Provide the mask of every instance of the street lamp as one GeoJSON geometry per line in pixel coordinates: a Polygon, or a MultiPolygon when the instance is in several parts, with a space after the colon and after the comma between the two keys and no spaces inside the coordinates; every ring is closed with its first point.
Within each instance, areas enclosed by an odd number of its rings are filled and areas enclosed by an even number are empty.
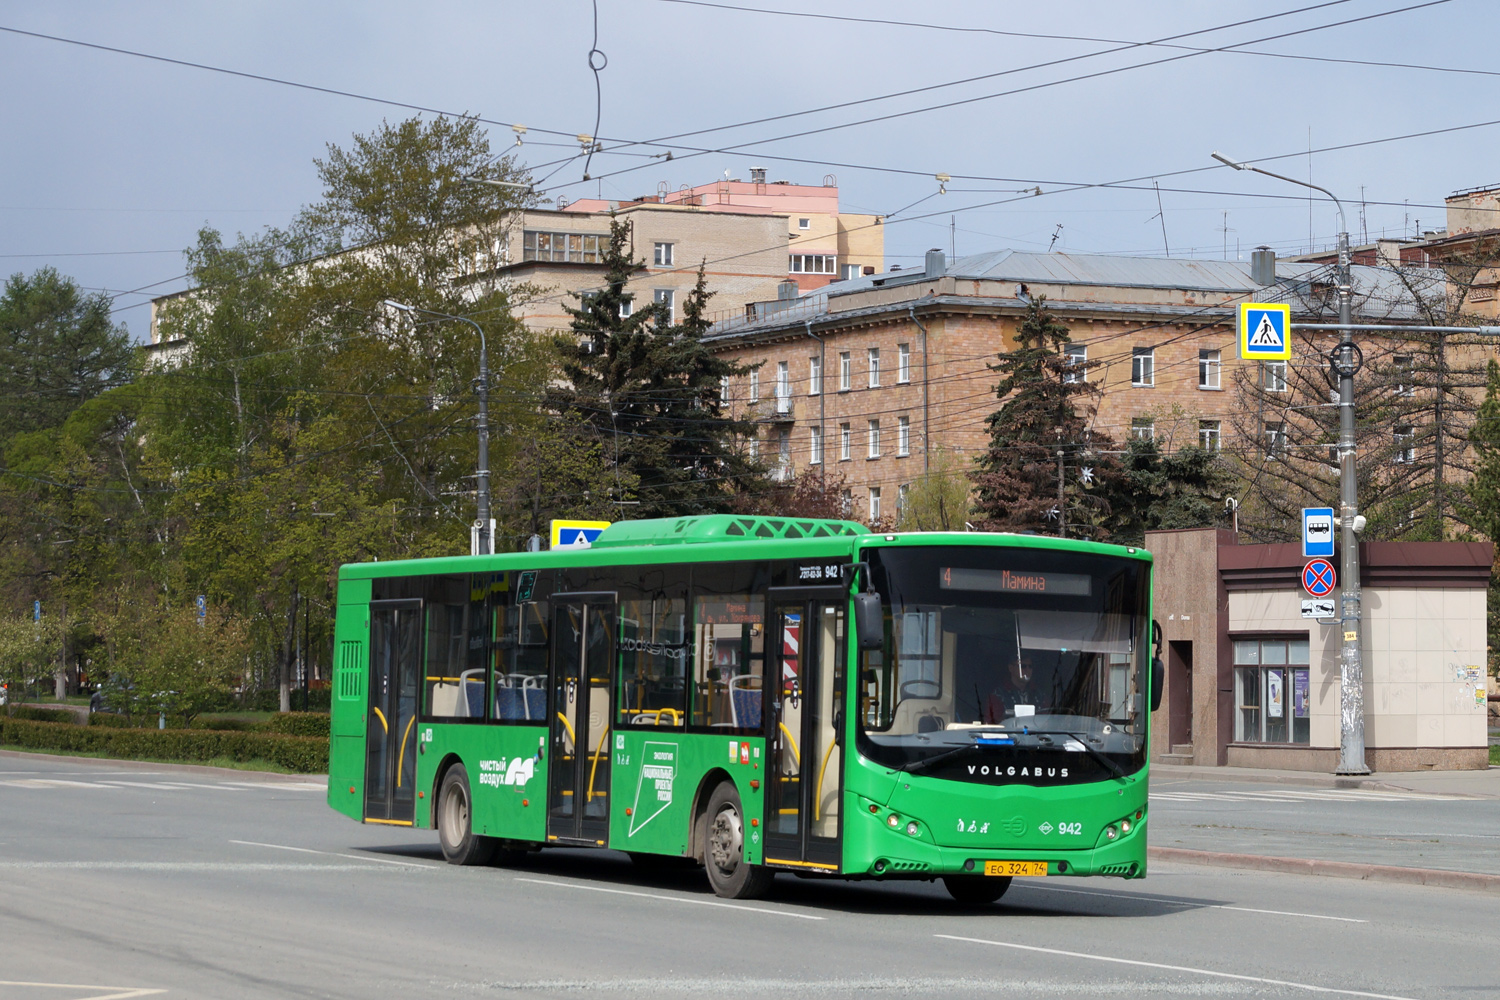
{"type": "Polygon", "coordinates": [[[1341,734],[1340,759],[1335,773],[1353,775],[1370,773],[1365,758],[1362,652],[1360,642],[1362,600],[1357,535],[1365,520],[1358,515],[1355,442],[1354,376],[1358,368],[1351,320],[1351,263],[1348,230],[1341,201],[1326,188],[1233,160],[1215,151],[1211,157],[1237,170],[1248,170],[1323,193],[1335,203],[1340,219],[1337,278],[1340,342],[1334,367],[1339,379],[1340,431],[1339,435],[1342,571],[1340,610],[1341,648],[1341,734]]]}
{"type": "Polygon", "coordinates": [[[466,317],[413,306],[387,299],[383,304],[388,307],[412,315],[423,314],[468,324],[477,332],[480,342],[479,371],[477,387],[478,399],[478,467],[476,471],[478,514],[476,555],[492,554],[493,546],[490,534],[490,503],[488,449],[489,438],[487,404],[489,375],[486,338],[482,327],[476,322],[466,317]]]}

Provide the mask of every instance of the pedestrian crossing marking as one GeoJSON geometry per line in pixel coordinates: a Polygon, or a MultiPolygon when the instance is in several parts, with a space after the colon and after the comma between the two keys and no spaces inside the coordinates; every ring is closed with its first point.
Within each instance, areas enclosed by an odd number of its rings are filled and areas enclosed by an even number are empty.
{"type": "Polygon", "coordinates": [[[1282,345],[1282,338],[1279,332],[1272,323],[1268,315],[1262,314],[1258,326],[1252,335],[1249,342],[1252,347],[1256,347],[1272,349],[1279,349],[1282,345]]]}

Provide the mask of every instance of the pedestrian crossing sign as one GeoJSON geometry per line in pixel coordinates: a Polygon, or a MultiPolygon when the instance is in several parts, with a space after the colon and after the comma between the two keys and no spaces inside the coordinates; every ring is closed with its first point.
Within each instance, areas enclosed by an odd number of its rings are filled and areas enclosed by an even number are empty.
{"type": "Polygon", "coordinates": [[[1290,332],[1290,306],[1285,304],[1241,303],[1239,307],[1239,328],[1240,358],[1250,360],[1288,360],[1291,355],[1290,332]]]}
{"type": "Polygon", "coordinates": [[[585,520],[552,520],[551,525],[551,549],[587,549],[612,522],[585,520]]]}

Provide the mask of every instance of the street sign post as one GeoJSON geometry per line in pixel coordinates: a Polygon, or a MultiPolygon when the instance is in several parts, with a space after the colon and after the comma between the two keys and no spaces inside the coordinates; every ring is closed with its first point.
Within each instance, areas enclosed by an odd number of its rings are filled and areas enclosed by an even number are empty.
{"type": "Polygon", "coordinates": [[[1240,358],[1248,360],[1288,360],[1291,356],[1291,333],[1290,306],[1286,304],[1241,303],[1239,307],[1239,332],[1240,358]]]}
{"type": "Polygon", "coordinates": [[[593,542],[613,522],[603,521],[571,520],[552,520],[551,525],[551,549],[568,548],[585,549],[591,547],[593,542]]]}
{"type": "Polygon", "coordinates": [[[1337,585],[1336,571],[1332,563],[1326,558],[1314,558],[1305,565],[1301,578],[1302,584],[1307,593],[1316,598],[1324,598],[1333,593],[1337,585]]]}
{"type": "Polygon", "coordinates": [[[1319,508],[1303,508],[1302,513],[1302,554],[1304,558],[1331,557],[1335,555],[1335,544],[1333,528],[1334,520],[1334,511],[1330,506],[1319,508]]]}

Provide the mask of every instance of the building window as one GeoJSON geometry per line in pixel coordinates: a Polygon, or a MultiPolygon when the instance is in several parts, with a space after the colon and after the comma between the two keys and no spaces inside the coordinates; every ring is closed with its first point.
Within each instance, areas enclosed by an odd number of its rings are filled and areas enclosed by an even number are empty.
{"type": "Polygon", "coordinates": [[[752,462],[757,462],[759,459],[759,442],[758,433],[752,432],[749,437],[749,457],[752,462]]]}
{"type": "Polygon", "coordinates": [[[869,517],[871,522],[879,521],[882,515],[881,510],[881,487],[869,487],[869,517]]]}
{"type": "Polygon", "coordinates": [[[810,218],[798,218],[798,226],[799,230],[810,230],[810,218]]]}
{"type": "Polygon", "coordinates": [[[897,360],[897,383],[909,383],[911,379],[911,359],[910,344],[897,344],[898,355],[897,360]]]}
{"type": "Polygon", "coordinates": [[[1150,417],[1132,417],[1131,433],[1132,439],[1143,441],[1154,441],[1154,419],[1150,417]]]}
{"type": "Polygon", "coordinates": [[[852,456],[852,432],[850,423],[841,423],[839,426],[840,438],[840,461],[849,461],[852,456]]]}
{"type": "Polygon", "coordinates": [[[843,280],[850,280],[861,276],[862,270],[861,265],[855,264],[846,264],[840,267],[840,275],[843,280]]]}
{"type": "Polygon", "coordinates": [[[1065,347],[1063,381],[1066,385],[1086,382],[1087,345],[1070,344],[1065,347]]]}
{"type": "Polygon", "coordinates": [[[674,244],[670,242],[655,242],[654,246],[653,261],[656,266],[672,266],[674,262],[674,244]]]}
{"type": "Polygon", "coordinates": [[[575,233],[558,233],[527,230],[523,232],[523,261],[538,261],[600,263],[603,248],[607,248],[609,236],[575,233]]]}
{"type": "Polygon", "coordinates": [[[846,518],[852,515],[853,509],[852,489],[847,487],[840,492],[841,516],[846,518]]]}
{"type": "Polygon", "coordinates": [[[730,398],[730,376],[722,376],[720,380],[720,403],[723,404],[728,402],[730,398]]]}
{"type": "Polygon", "coordinates": [[[796,273],[827,274],[832,275],[837,273],[836,255],[812,254],[792,254],[789,259],[789,272],[796,273]]]}
{"type": "Polygon", "coordinates": [[[1149,387],[1154,385],[1154,348],[1134,348],[1132,359],[1132,385],[1139,387],[1149,387]]]}
{"type": "Polygon", "coordinates": [[[675,319],[675,289],[655,289],[654,294],[655,302],[662,307],[666,321],[670,323],[675,319]]]}
{"type": "Polygon", "coordinates": [[[1265,445],[1267,458],[1279,458],[1285,455],[1287,445],[1285,423],[1278,421],[1274,422],[1268,421],[1264,423],[1263,438],[1265,445]]]}
{"type": "Polygon", "coordinates": [[[1308,744],[1310,740],[1310,694],[1309,643],[1307,639],[1237,639],[1233,641],[1236,705],[1234,739],[1238,742],[1308,744]]]}
{"type": "Polygon", "coordinates": [[[760,393],[759,370],[754,370],[749,373],[749,402],[753,404],[758,402],[760,398],[760,393]]]}
{"type": "Polygon", "coordinates": [[[820,395],[822,391],[822,362],[820,357],[814,356],[809,359],[809,395],[820,395]]]}
{"type": "Polygon", "coordinates": [[[1216,452],[1220,450],[1221,439],[1220,420],[1200,420],[1198,429],[1199,447],[1206,451],[1216,452]]]}
{"type": "Polygon", "coordinates": [[[633,312],[633,296],[629,295],[624,295],[620,301],[619,314],[622,319],[630,317],[633,312]]]}
{"type": "Polygon", "coordinates": [[[898,486],[897,505],[896,517],[898,521],[905,517],[908,507],[910,488],[911,483],[903,483],[898,486]]]}
{"type": "Polygon", "coordinates": [[[1283,392],[1287,391],[1286,361],[1264,361],[1262,365],[1262,388],[1268,392],[1283,392]]]}
{"type": "Polygon", "coordinates": [[[852,362],[850,352],[839,352],[839,391],[847,391],[851,390],[852,370],[852,362]]]}
{"type": "Polygon", "coordinates": [[[1221,352],[1216,349],[1200,349],[1198,353],[1198,389],[1216,390],[1221,388],[1221,352]]]}
{"type": "Polygon", "coordinates": [[[1393,360],[1394,374],[1396,378],[1395,392],[1397,396],[1406,397],[1414,396],[1414,382],[1412,375],[1413,359],[1411,355],[1394,355],[1393,360]]]}
{"type": "Polygon", "coordinates": [[[868,348],[867,352],[869,379],[869,388],[879,387],[880,383],[880,353],[879,348],[868,348]]]}
{"type": "Polygon", "coordinates": [[[881,428],[879,419],[870,419],[868,423],[868,443],[867,458],[872,459],[880,458],[881,452],[881,428]]]}
{"type": "Polygon", "coordinates": [[[788,399],[790,395],[789,361],[778,361],[776,372],[775,394],[778,399],[788,399]]]}
{"type": "Polygon", "coordinates": [[[784,426],[778,429],[778,445],[776,477],[779,481],[785,481],[791,478],[792,470],[791,447],[791,427],[784,426]]]}
{"type": "Polygon", "coordinates": [[[1410,425],[1399,425],[1394,428],[1395,448],[1393,459],[1395,464],[1413,464],[1415,460],[1415,434],[1414,427],[1410,425]]]}
{"type": "Polygon", "coordinates": [[[823,429],[818,426],[811,426],[810,431],[809,464],[823,464],[823,429]]]}
{"type": "Polygon", "coordinates": [[[910,417],[901,415],[898,419],[898,431],[897,454],[901,456],[910,455],[910,417]]]}

